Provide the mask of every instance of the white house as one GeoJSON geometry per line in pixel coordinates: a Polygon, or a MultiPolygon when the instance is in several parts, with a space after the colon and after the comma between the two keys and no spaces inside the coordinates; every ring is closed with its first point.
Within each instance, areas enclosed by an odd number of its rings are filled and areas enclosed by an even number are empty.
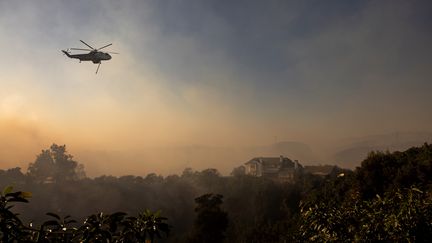
{"type": "Polygon", "coordinates": [[[265,177],[278,179],[283,180],[292,180],[295,174],[301,171],[302,167],[297,160],[293,161],[288,158],[281,156],[277,157],[257,157],[252,159],[245,163],[246,174],[259,177],[265,177]]]}

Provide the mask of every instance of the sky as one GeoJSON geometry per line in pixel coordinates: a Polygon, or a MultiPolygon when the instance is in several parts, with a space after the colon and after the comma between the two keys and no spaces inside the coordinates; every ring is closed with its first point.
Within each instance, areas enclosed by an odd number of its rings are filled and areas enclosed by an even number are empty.
{"type": "Polygon", "coordinates": [[[245,154],[232,157],[222,154],[177,157],[175,150],[197,146],[232,148],[267,145],[279,141],[297,141],[316,147],[325,146],[338,139],[396,132],[432,131],[431,93],[432,47],[432,4],[428,1],[264,1],[188,0],[108,1],[0,0],[0,169],[18,165],[25,169],[39,152],[54,143],[66,144],[70,153],[87,167],[89,175],[110,174],[176,173],[186,166],[202,167],[211,166],[226,171],[250,156],[245,154]],[[113,42],[107,50],[121,53],[101,65],[99,73],[95,75],[96,65],[67,58],[59,51],[70,47],[85,48],[79,39],[97,48],[113,42]]]}

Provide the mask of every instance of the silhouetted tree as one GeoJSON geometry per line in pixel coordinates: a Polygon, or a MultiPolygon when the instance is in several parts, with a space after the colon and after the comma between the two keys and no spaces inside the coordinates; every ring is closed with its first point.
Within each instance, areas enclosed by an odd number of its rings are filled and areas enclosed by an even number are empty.
{"type": "Polygon", "coordinates": [[[324,201],[314,205],[306,204],[302,204],[302,223],[300,229],[301,234],[298,240],[308,242],[312,241],[319,242],[429,242],[432,236],[432,198],[430,194],[423,192],[416,188],[412,188],[391,192],[387,192],[383,197],[377,196],[373,200],[362,201],[357,193],[351,194],[349,201],[337,206],[329,206],[324,201]]]}
{"type": "Polygon", "coordinates": [[[210,168],[206,169],[197,174],[198,175],[197,180],[198,178],[197,182],[202,185],[209,189],[209,191],[215,191],[219,184],[220,185],[221,184],[221,180],[222,178],[218,170],[213,168],[210,168]]]}
{"type": "Polygon", "coordinates": [[[195,199],[195,202],[198,204],[195,210],[197,212],[197,216],[194,225],[195,226],[193,234],[190,238],[190,242],[204,242],[211,243],[215,242],[220,243],[225,239],[225,232],[227,228],[228,224],[228,216],[226,212],[221,209],[222,201],[223,196],[219,194],[205,194],[195,199]]]}
{"type": "Polygon", "coordinates": [[[234,176],[242,176],[246,174],[246,170],[244,166],[238,166],[240,167],[236,167],[232,170],[231,175],[234,176]]]}
{"type": "Polygon", "coordinates": [[[402,152],[371,152],[358,169],[353,172],[336,173],[328,176],[320,186],[309,192],[307,197],[301,207],[301,224],[299,241],[312,241],[325,242],[329,241],[342,242],[373,242],[377,241],[384,242],[428,242],[432,236],[432,196],[430,191],[432,183],[432,146],[427,143],[420,147],[414,147],[402,152]]]}
{"type": "Polygon", "coordinates": [[[4,186],[12,184],[15,185],[24,184],[27,178],[21,171],[21,168],[19,167],[14,167],[16,168],[12,168],[5,170],[0,170],[0,185],[4,187],[4,186]]]}
{"type": "Polygon", "coordinates": [[[384,192],[404,187],[407,188],[414,186],[422,190],[428,189],[432,189],[432,145],[425,143],[423,146],[411,148],[403,152],[395,152],[391,153],[387,152],[371,152],[356,171],[356,179],[360,194],[363,199],[369,199],[374,198],[376,194],[382,196],[384,192]]]}
{"type": "Polygon", "coordinates": [[[35,179],[36,181],[41,182],[46,182],[47,180],[51,180],[54,182],[58,182],[71,180],[82,179],[85,175],[83,165],[78,165],[78,162],[74,161],[72,155],[67,153],[66,149],[66,145],[60,146],[56,144],[52,144],[49,150],[42,150],[41,154],[38,155],[34,163],[30,163],[28,170],[28,175],[35,179]]]}
{"type": "Polygon", "coordinates": [[[144,180],[146,180],[144,181],[151,184],[154,183],[161,183],[163,181],[163,177],[154,173],[151,173],[147,175],[144,180]]]}
{"type": "Polygon", "coordinates": [[[126,239],[130,241],[141,242],[145,241],[148,237],[151,243],[155,242],[155,236],[162,238],[161,232],[164,232],[167,236],[170,230],[170,226],[164,222],[168,218],[160,216],[160,211],[153,213],[149,210],[145,210],[144,212],[139,214],[138,217],[128,217],[124,223],[125,227],[125,231],[123,233],[126,239]]]}
{"type": "Polygon", "coordinates": [[[182,173],[181,177],[186,178],[190,178],[194,176],[194,174],[195,176],[197,172],[195,172],[192,168],[188,167],[184,169],[182,173]]]}

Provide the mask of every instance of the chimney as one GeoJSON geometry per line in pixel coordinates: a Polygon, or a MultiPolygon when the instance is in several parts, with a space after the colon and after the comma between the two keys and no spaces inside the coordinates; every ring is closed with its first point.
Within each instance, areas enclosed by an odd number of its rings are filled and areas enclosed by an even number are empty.
{"type": "Polygon", "coordinates": [[[298,165],[298,160],[294,160],[294,169],[297,170],[299,166],[298,165]]]}
{"type": "Polygon", "coordinates": [[[283,163],[284,159],[283,155],[280,155],[280,163],[283,163]]]}

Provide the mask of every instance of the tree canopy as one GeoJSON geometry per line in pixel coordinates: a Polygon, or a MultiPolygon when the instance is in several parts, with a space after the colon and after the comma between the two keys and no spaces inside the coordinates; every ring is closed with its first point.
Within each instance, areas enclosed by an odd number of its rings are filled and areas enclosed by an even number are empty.
{"type": "Polygon", "coordinates": [[[85,177],[84,166],[73,160],[73,156],[66,151],[66,145],[62,145],[52,144],[49,149],[41,151],[34,162],[29,164],[28,175],[38,182],[57,182],[75,180],[85,177]]]}

